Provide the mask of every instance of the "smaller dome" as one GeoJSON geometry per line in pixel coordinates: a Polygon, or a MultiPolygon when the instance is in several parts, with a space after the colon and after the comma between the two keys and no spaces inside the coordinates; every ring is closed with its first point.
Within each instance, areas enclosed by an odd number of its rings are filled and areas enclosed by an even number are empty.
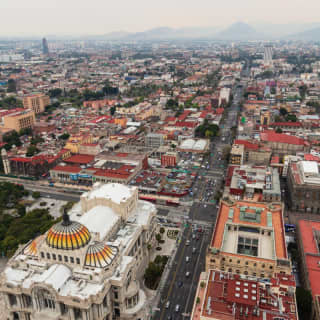
{"type": "Polygon", "coordinates": [[[36,240],[32,240],[34,241],[29,242],[25,247],[23,251],[23,254],[30,256],[36,256],[37,254],[37,245],[36,240]]]}
{"type": "Polygon", "coordinates": [[[118,252],[118,251],[117,247],[111,246],[101,243],[96,243],[94,244],[89,246],[89,247],[86,254],[85,261],[85,266],[102,268],[106,267],[111,264],[118,252]]]}

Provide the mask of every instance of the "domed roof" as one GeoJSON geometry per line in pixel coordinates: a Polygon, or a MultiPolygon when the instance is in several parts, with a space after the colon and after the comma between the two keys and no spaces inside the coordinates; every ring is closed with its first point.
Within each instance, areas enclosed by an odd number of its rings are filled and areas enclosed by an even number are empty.
{"type": "Polygon", "coordinates": [[[51,227],[47,234],[46,241],[48,245],[53,248],[67,250],[74,250],[83,247],[90,241],[91,237],[89,230],[83,225],[77,222],[70,221],[69,217],[65,212],[63,216],[63,221],[51,227]]]}
{"type": "Polygon", "coordinates": [[[116,247],[107,245],[102,243],[96,243],[94,244],[89,246],[89,247],[86,254],[85,261],[85,266],[96,267],[103,268],[111,264],[117,254],[118,250],[116,247]]]}

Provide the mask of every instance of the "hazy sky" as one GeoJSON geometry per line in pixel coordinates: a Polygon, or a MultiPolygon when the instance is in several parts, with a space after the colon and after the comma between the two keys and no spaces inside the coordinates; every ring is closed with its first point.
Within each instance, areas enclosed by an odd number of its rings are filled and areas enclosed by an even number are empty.
{"type": "Polygon", "coordinates": [[[320,0],[181,0],[0,0],[0,35],[20,35],[33,34],[37,35],[54,34],[101,34],[113,31],[123,30],[135,32],[162,26],[177,27],[200,26],[204,27],[211,26],[224,26],[237,21],[243,21],[249,23],[265,22],[282,23],[297,23],[320,22],[320,0]]]}

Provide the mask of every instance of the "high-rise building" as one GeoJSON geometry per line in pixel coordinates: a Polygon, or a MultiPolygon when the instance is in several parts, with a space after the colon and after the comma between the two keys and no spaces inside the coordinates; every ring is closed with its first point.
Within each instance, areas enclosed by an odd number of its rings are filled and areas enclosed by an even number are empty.
{"type": "Polygon", "coordinates": [[[265,46],[264,49],[264,62],[266,63],[270,63],[272,62],[272,58],[273,54],[272,46],[265,46]]]}
{"type": "Polygon", "coordinates": [[[49,96],[42,94],[32,94],[34,95],[30,95],[23,98],[23,102],[24,108],[28,109],[32,109],[35,113],[35,114],[42,113],[45,109],[46,106],[50,104],[50,100],[49,96]]]}
{"type": "Polygon", "coordinates": [[[43,38],[42,41],[42,50],[43,54],[48,55],[46,54],[50,54],[49,53],[48,43],[46,38],[43,38]]]}

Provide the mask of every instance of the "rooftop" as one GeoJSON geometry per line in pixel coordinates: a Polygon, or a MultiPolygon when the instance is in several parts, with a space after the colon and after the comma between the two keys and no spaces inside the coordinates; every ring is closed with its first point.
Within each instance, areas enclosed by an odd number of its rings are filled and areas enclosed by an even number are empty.
{"type": "Polygon", "coordinates": [[[320,240],[320,222],[305,220],[299,220],[299,234],[301,238],[303,249],[304,254],[308,271],[309,282],[311,286],[311,290],[313,295],[320,295],[320,284],[319,280],[320,274],[320,254],[319,250],[320,240]]]}
{"type": "MultiPolygon", "coordinates": [[[[254,278],[248,278],[223,272],[216,270],[211,270],[207,273],[206,290],[204,300],[202,298],[200,319],[208,319],[231,320],[239,319],[258,320],[271,320],[276,319],[293,320],[297,319],[295,299],[295,284],[294,279],[289,280],[279,275],[270,282],[270,289],[267,288],[265,283],[261,282],[254,278]]],[[[193,316],[191,320],[197,320],[193,316]]]]}
{"type": "Polygon", "coordinates": [[[277,258],[287,259],[287,254],[285,242],[285,237],[283,225],[282,210],[281,206],[276,204],[269,205],[262,203],[254,202],[238,201],[232,205],[228,205],[224,202],[221,203],[219,214],[211,243],[211,247],[217,248],[224,252],[231,253],[237,255],[248,255],[253,257],[273,260],[277,258]],[[245,246],[241,243],[246,240],[246,235],[249,231],[252,236],[254,232],[257,236],[251,241],[250,250],[245,250],[245,246]],[[229,230],[227,226],[233,224],[239,226],[239,231],[229,230]],[[270,231],[270,236],[267,231],[262,236],[260,229],[270,231]]]}

